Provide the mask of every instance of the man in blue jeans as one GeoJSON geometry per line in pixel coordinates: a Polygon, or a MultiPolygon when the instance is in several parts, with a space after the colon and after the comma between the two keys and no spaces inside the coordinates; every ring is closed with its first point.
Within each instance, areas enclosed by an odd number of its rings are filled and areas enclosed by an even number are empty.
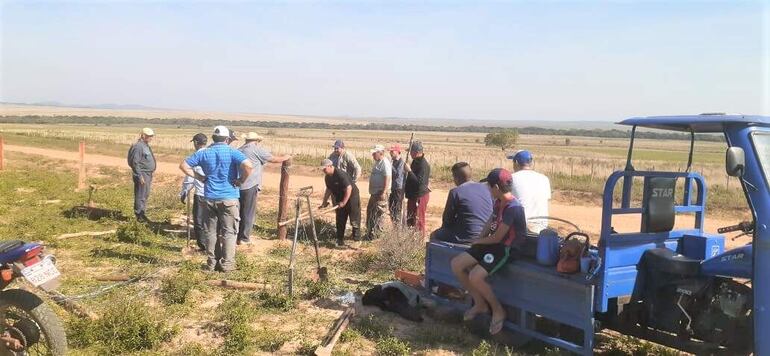
{"type": "Polygon", "coordinates": [[[141,222],[150,222],[146,215],[146,204],[150,194],[152,182],[153,174],[156,169],[156,162],[155,157],[149,144],[154,136],[154,131],[150,128],[143,128],[139,139],[130,148],[127,155],[127,161],[129,166],[132,170],[132,175],[134,186],[134,212],[137,220],[141,222]]]}
{"type": "Polygon", "coordinates": [[[442,219],[442,226],[431,234],[431,239],[455,243],[465,243],[475,238],[480,234],[493,210],[493,202],[486,184],[471,181],[471,168],[467,162],[458,162],[452,166],[451,171],[456,187],[449,191],[442,219]]]}
{"type": "Polygon", "coordinates": [[[195,152],[180,164],[180,169],[188,176],[195,178],[204,182],[204,196],[206,203],[206,217],[204,224],[206,238],[207,270],[213,272],[216,268],[224,273],[236,269],[235,262],[236,238],[240,221],[239,204],[239,187],[251,172],[253,166],[243,153],[227,145],[227,141],[230,136],[230,132],[225,126],[216,126],[212,138],[213,144],[207,149],[195,152]],[[206,176],[197,175],[191,167],[200,166],[206,176]],[[217,236],[217,227],[218,223],[222,226],[222,236],[217,236]]]}

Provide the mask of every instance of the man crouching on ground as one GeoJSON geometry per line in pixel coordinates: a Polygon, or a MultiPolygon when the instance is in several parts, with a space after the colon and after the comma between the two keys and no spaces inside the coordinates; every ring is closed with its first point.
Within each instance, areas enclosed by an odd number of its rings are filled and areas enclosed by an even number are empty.
{"type": "Polygon", "coordinates": [[[180,169],[187,175],[195,178],[204,182],[204,196],[206,203],[206,209],[204,225],[206,240],[207,267],[208,271],[214,271],[218,266],[219,271],[228,272],[236,269],[235,262],[236,236],[238,231],[240,218],[239,205],[239,187],[252,171],[252,164],[243,153],[227,145],[226,141],[230,138],[229,130],[223,126],[217,126],[212,136],[214,143],[209,148],[195,152],[180,164],[180,169]],[[201,176],[195,173],[191,167],[200,166],[206,176],[201,176]],[[218,236],[217,232],[219,223],[223,231],[222,235],[218,236]]]}
{"type": "Polygon", "coordinates": [[[486,281],[486,277],[493,274],[508,263],[514,257],[519,246],[523,243],[526,236],[526,221],[524,209],[511,192],[512,177],[510,172],[504,169],[496,168],[490,172],[482,182],[486,182],[490,192],[495,201],[494,213],[477,239],[468,250],[453,258],[451,262],[452,269],[460,282],[473,298],[474,306],[465,313],[464,320],[471,320],[480,314],[489,312],[491,307],[492,317],[489,332],[493,335],[501,331],[506,317],[506,313],[490,286],[486,281]]]}

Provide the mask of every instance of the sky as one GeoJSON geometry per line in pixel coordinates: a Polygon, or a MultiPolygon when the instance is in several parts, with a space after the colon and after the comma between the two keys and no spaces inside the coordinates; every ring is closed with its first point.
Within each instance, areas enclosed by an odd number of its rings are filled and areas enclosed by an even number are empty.
{"type": "Polygon", "coordinates": [[[153,107],[213,111],[364,117],[441,118],[483,120],[617,120],[631,116],[719,112],[770,115],[770,1],[617,1],[613,2],[503,1],[488,2],[444,1],[124,2],[45,2],[0,0],[0,102],[30,102],[54,101],[71,104],[139,104],[153,107]]]}

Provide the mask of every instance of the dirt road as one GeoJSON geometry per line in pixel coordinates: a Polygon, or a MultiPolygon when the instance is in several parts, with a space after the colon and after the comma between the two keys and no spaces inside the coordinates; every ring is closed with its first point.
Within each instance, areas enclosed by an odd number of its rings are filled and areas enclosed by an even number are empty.
{"type": "MultiPolygon", "coordinates": [[[[592,206],[575,204],[574,202],[552,201],[550,207],[550,215],[572,221],[591,234],[597,239],[601,224],[601,206],[592,206]]],[[[71,161],[78,161],[78,152],[73,152],[25,146],[7,145],[4,147],[8,151],[37,155],[60,160],[71,161]]],[[[307,169],[305,174],[293,174],[290,179],[290,188],[295,189],[306,186],[313,186],[316,192],[323,192],[324,186],[320,171],[317,176],[307,175],[307,169]]],[[[129,170],[125,158],[88,153],[86,157],[86,165],[94,165],[109,166],[129,170]]],[[[622,232],[638,231],[640,226],[640,216],[620,216],[613,220],[613,225],[617,231],[622,232]]],[[[263,183],[268,189],[277,189],[281,177],[274,163],[264,174],[263,183]]],[[[718,218],[712,218],[706,217],[706,231],[715,233],[717,228],[737,223],[739,218],[728,219],[718,218]]],[[[448,191],[435,189],[431,193],[429,206],[432,210],[443,209],[448,191]]],[[[179,162],[157,162],[157,173],[182,176],[179,166],[179,162]]],[[[363,197],[368,196],[368,182],[359,182],[358,186],[363,197]]],[[[692,219],[679,218],[677,222],[677,226],[685,227],[692,226],[692,219]]],[[[731,246],[746,243],[748,239],[743,239],[733,242],[728,239],[727,244],[731,246]]]]}

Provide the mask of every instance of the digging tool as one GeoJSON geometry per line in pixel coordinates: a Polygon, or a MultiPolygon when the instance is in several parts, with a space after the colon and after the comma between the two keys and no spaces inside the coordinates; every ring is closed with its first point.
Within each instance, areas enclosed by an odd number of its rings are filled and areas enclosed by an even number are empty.
{"type": "Polygon", "coordinates": [[[304,194],[308,208],[309,216],[311,223],[311,228],[313,241],[316,257],[317,266],[316,273],[313,277],[317,279],[314,280],[326,281],[328,277],[328,271],[326,267],[322,267],[320,263],[320,256],[318,244],[318,239],[316,227],[312,209],[310,201],[310,195],[312,192],[312,186],[311,186],[308,193],[304,194]]]}
{"type": "Polygon", "coordinates": [[[330,356],[334,347],[341,334],[347,327],[350,321],[355,314],[355,308],[350,305],[335,322],[319,346],[313,353],[317,356],[330,356]]]}
{"type": "MultiPolygon", "coordinates": [[[[303,217],[301,213],[301,207],[304,201],[306,202],[311,226],[312,236],[316,258],[317,266],[315,273],[310,278],[316,281],[324,281],[328,279],[328,271],[326,267],[322,267],[320,263],[320,254],[318,244],[318,238],[310,198],[313,191],[313,186],[308,186],[299,189],[296,199],[295,206],[295,230],[290,257],[289,270],[288,287],[290,296],[293,292],[293,287],[295,260],[296,247],[298,239],[300,226],[301,226],[303,217]]],[[[334,209],[338,208],[335,205],[334,209]]]]}
{"type": "Polygon", "coordinates": [[[186,198],[186,203],[185,201],[186,209],[186,223],[187,237],[186,248],[189,249],[190,245],[191,236],[190,219],[191,212],[190,205],[191,198],[190,193],[193,191],[194,187],[189,189],[188,189],[185,196],[186,198]]]}
{"type": "Polygon", "coordinates": [[[301,201],[299,197],[298,197],[295,204],[295,228],[291,251],[290,256],[289,267],[288,284],[289,296],[293,295],[294,268],[295,266],[295,255],[300,225],[300,203],[301,201]]]}

